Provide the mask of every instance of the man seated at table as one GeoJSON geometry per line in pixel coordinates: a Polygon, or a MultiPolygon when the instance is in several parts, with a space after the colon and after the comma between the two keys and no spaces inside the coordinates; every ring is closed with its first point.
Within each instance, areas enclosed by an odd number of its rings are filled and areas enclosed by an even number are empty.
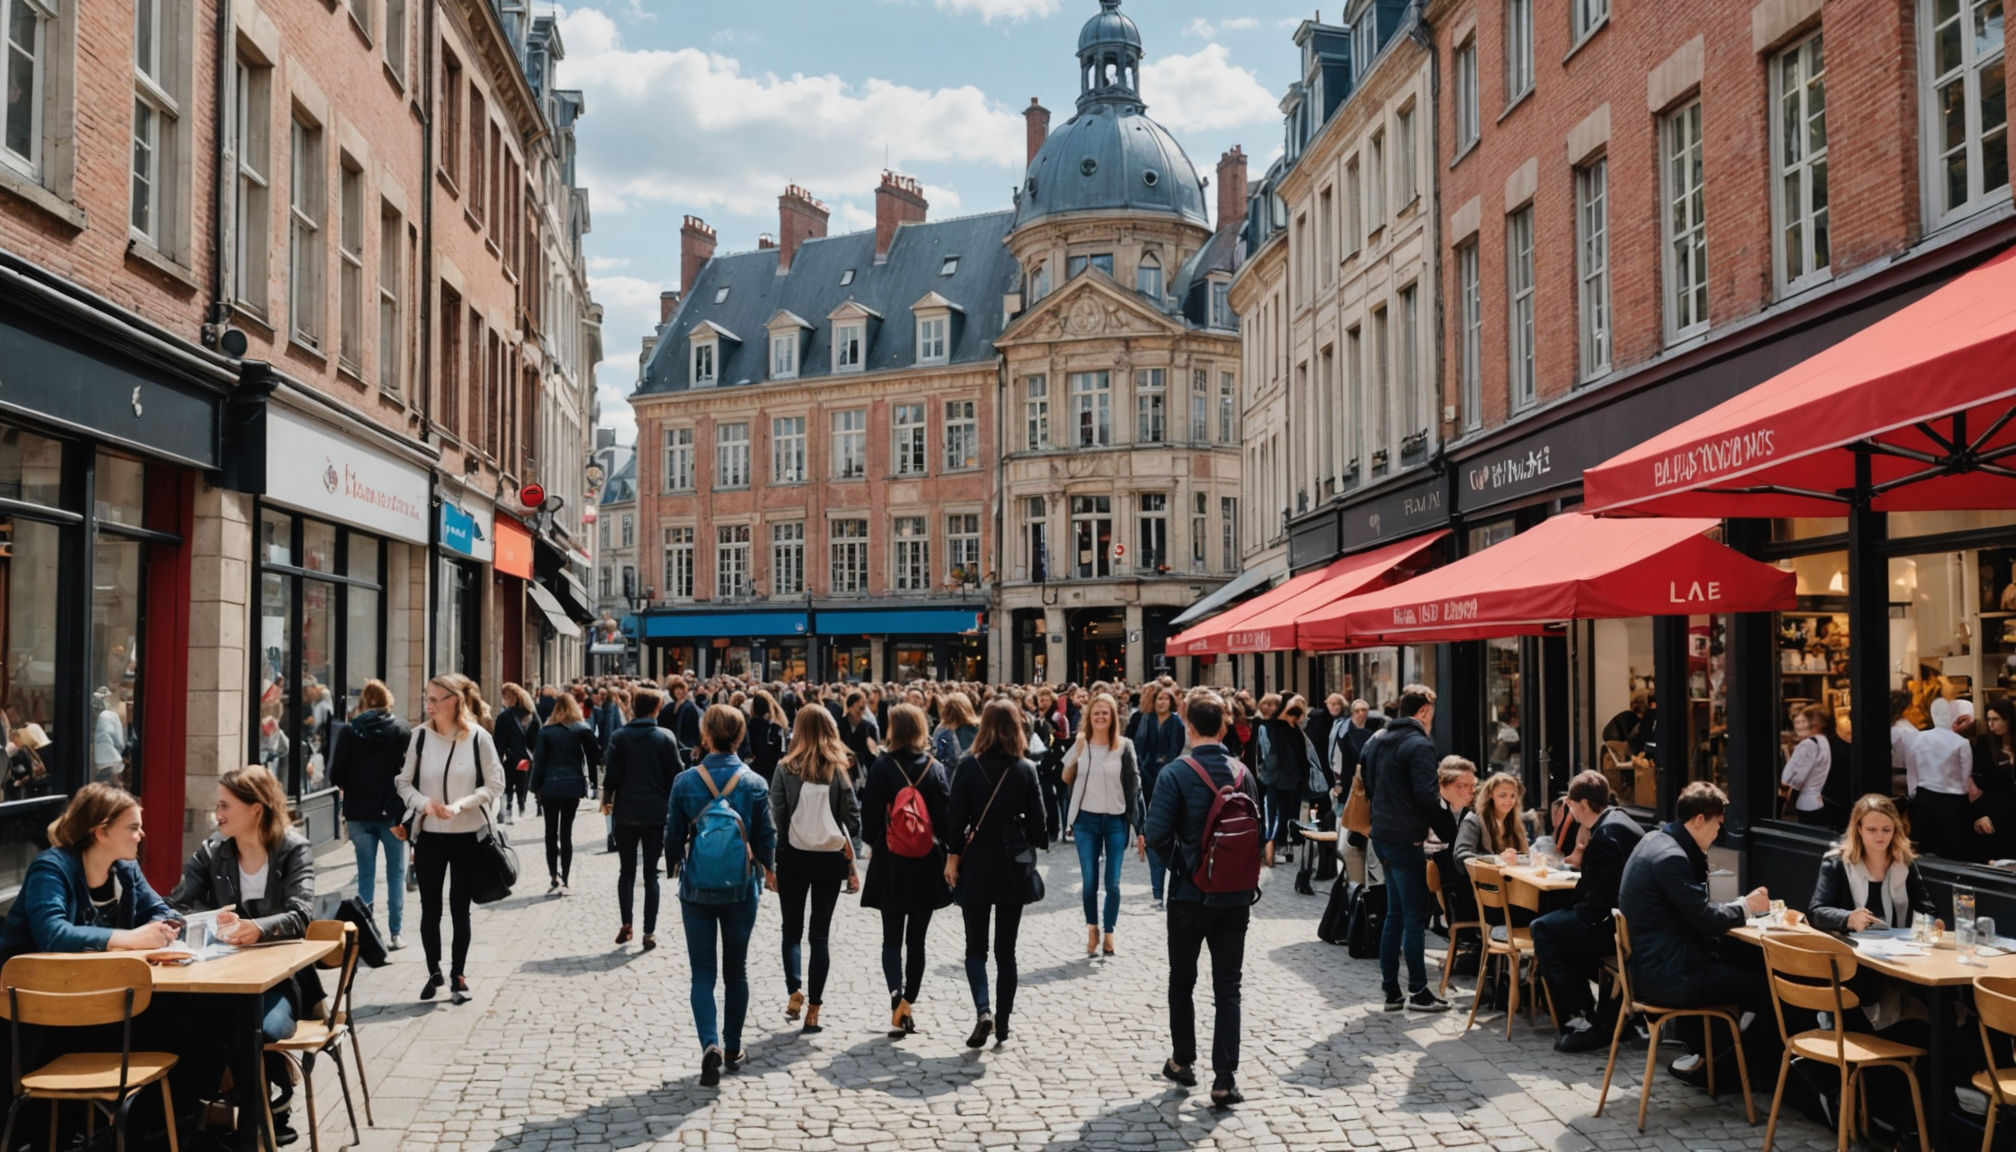
{"type": "Polygon", "coordinates": [[[1616,1003],[1595,1004],[1589,990],[1603,959],[1615,953],[1613,909],[1617,907],[1625,865],[1646,834],[1626,812],[1612,804],[1609,783],[1601,771],[1587,770],[1570,780],[1567,801],[1582,845],[1582,874],[1576,883],[1573,907],[1551,911],[1535,919],[1531,926],[1537,960],[1563,1024],[1556,1050],[1578,1052],[1605,1048],[1614,1030],[1616,1003]]]}
{"type": "MultiPolygon", "coordinates": [[[[1645,836],[1625,863],[1616,907],[1627,919],[1633,948],[1630,962],[1634,991],[1668,1008],[1737,1005],[1741,1015],[1746,1052],[1752,1072],[1776,1068],[1778,1039],[1760,952],[1755,949],[1718,949],[1718,938],[1770,909],[1769,892],[1761,886],[1737,901],[1715,904],[1708,897],[1706,851],[1720,835],[1728,800],[1722,789],[1701,780],[1688,785],[1676,800],[1676,820],[1645,836]]],[[[1690,1054],[1673,1062],[1668,1069],[1689,1084],[1706,1084],[1698,1017],[1682,1021],[1690,1054]]]]}

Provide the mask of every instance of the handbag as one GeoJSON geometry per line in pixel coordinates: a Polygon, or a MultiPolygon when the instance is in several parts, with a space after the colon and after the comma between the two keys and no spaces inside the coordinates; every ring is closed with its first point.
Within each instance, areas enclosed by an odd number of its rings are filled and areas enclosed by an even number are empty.
{"type": "MultiPolygon", "coordinates": [[[[520,871],[519,860],[505,833],[495,825],[487,804],[482,807],[485,825],[484,834],[479,837],[470,876],[470,899],[477,904],[493,903],[509,896],[518,880],[520,871]]],[[[427,728],[423,724],[415,734],[420,743],[420,753],[424,755],[427,728]]],[[[424,812],[416,812],[412,820],[412,828],[416,842],[424,812]]],[[[444,762],[443,780],[444,790],[443,805],[447,804],[446,785],[448,764],[444,762]]],[[[421,778],[421,765],[416,762],[415,782],[421,778]]],[[[452,761],[453,745],[448,753],[452,761]]]]}
{"type": "MultiPolygon", "coordinates": [[[[1040,902],[1047,893],[1045,883],[1036,863],[1036,856],[1034,847],[1026,847],[1009,858],[1021,870],[1025,878],[1021,892],[1024,904],[1040,902]]],[[[965,856],[1008,776],[1014,770],[1011,765],[997,781],[987,803],[969,831],[959,854],[965,856]]],[[[955,886],[954,899],[963,907],[963,884],[955,886]]]]}
{"type": "Polygon", "coordinates": [[[1362,766],[1354,771],[1351,787],[1340,818],[1342,825],[1349,831],[1368,836],[1371,829],[1371,802],[1364,783],[1362,766]]]}
{"type": "Polygon", "coordinates": [[[359,949],[359,960],[369,968],[383,967],[389,960],[388,950],[377,928],[371,907],[354,894],[340,902],[335,918],[356,926],[359,949]]]}

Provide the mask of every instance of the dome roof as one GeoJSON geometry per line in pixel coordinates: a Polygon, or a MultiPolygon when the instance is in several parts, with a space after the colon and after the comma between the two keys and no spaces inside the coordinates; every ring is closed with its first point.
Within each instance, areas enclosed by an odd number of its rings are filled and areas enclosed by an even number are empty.
{"type": "Polygon", "coordinates": [[[1139,49],[1142,43],[1138,28],[1130,18],[1118,11],[1120,0],[1102,0],[1102,11],[1090,19],[1081,30],[1079,49],[1082,53],[1097,46],[1112,44],[1123,44],[1139,49]]]}
{"type": "Polygon", "coordinates": [[[1017,201],[1015,224],[1018,228],[1038,219],[1063,213],[1116,210],[1173,215],[1203,227],[1209,227],[1202,179],[1182,148],[1165,129],[1140,111],[1122,104],[1094,103],[1051,133],[1030,165],[1017,201]]]}

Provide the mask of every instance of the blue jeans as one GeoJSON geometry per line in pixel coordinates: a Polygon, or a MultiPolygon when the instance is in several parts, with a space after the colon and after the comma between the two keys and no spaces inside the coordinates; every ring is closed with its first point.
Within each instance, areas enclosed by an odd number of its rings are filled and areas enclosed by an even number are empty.
{"type": "Polygon", "coordinates": [[[1106,933],[1112,933],[1116,927],[1120,903],[1120,878],[1127,845],[1128,822],[1125,816],[1081,811],[1074,824],[1074,834],[1081,871],[1082,896],[1086,925],[1100,925],[1099,906],[1100,873],[1103,853],[1103,877],[1106,905],[1103,927],[1106,933]]]}
{"type": "Polygon", "coordinates": [[[281,989],[276,987],[264,993],[262,1003],[262,1033],[267,1042],[277,1042],[292,1038],[297,1028],[297,1023],[292,1006],[281,989]]]}
{"type": "Polygon", "coordinates": [[[1409,979],[1408,992],[1425,990],[1428,986],[1424,950],[1424,936],[1432,898],[1426,883],[1426,856],[1421,845],[1375,840],[1372,844],[1384,871],[1388,905],[1383,924],[1380,948],[1382,987],[1389,998],[1400,995],[1399,966],[1404,949],[1409,979]]]}
{"type": "Polygon", "coordinates": [[[361,900],[375,909],[378,848],[382,845],[386,859],[387,905],[388,929],[394,936],[402,933],[407,843],[392,834],[394,823],[374,821],[349,821],[350,837],[356,857],[358,894],[361,900]]]}
{"type": "Polygon", "coordinates": [[[760,896],[754,896],[734,904],[705,904],[681,901],[682,915],[691,972],[691,1006],[703,1050],[717,1046],[732,1054],[740,1049],[742,1032],[749,1001],[747,969],[748,948],[760,904],[760,896]],[[725,1030],[719,1029],[714,994],[717,978],[725,975],[725,1030]],[[716,953],[717,924],[720,950],[716,953]]]}

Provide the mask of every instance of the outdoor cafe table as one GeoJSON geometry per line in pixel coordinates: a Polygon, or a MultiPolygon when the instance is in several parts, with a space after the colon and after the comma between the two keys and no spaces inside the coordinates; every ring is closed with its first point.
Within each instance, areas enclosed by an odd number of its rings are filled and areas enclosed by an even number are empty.
{"type": "MultiPolygon", "coordinates": [[[[1877,958],[1858,948],[1856,952],[1857,965],[1924,989],[1931,1033],[1920,1076],[1926,1087],[1929,1137],[1921,1146],[1932,1149],[1951,1148],[1948,1117],[1954,1105],[1952,1076],[1958,1054],[1954,1046],[1963,1035],[1954,1023],[1955,992],[1969,988],[1974,978],[1981,975],[2016,976],[2016,953],[1974,958],[1974,964],[1961,964],[1958,949],[1934,949],[1926,956],[1891,959],[1877,958]]],[[[1727,933],[1732,938],[1757,946],[1764,938],[1764,925],[1754,920],[1727,933]]],[[[1793,929],[1773,928],[1774,937],[1794,933],[1831,935],[1803,925],[1793,929]]]]}
{"type": "Polygon", "coordinates": [[[1514,907],[1524,908],[1537,913],[1548,910],[1543,906],[1548,895],[1574,891],[1580,877],[1579,871],[1565,871],[1561,869],[1550,869],[1543,877],[1536,868],[1526,865],[1502,866],[1501,874],[1507,883],[1507,898],[1514,907]]]}
{"type": "MultiPolygon", "coordinates": [[[[226,1033],[238,1039],[230,1045],[232,1077],[240,1090],[242,1115],[251,1110],[266,1147],[278,1152],[277,1135],[265,1124],[266,1110],[255,1105],[265,1083],[263,1067],[262,994],[340,949],[341,941],[300,940],[248,946],[221,958],[184,965],[152,965],[153,987],[156,994],[208,994],[232,998],[235,1009],[226,1033]]],[[[42,954],[45,958],[73,960],[137,956],[134,952],[42,954]]]]}

